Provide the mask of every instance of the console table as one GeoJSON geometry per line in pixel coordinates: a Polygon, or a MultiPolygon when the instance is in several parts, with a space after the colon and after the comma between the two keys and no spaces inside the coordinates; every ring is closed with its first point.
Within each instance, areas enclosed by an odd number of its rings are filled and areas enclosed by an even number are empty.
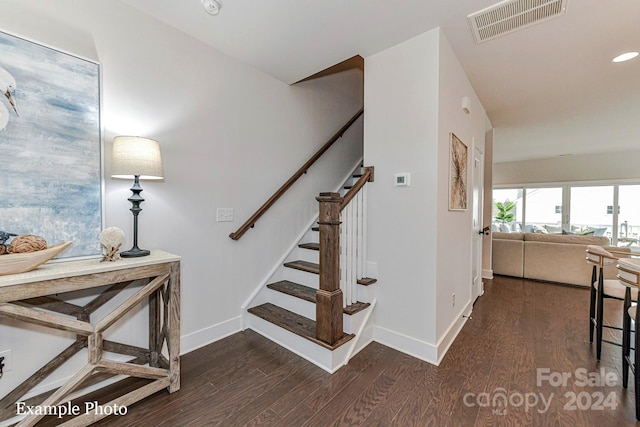
{"type": "MultiPolygon", "coordinates": [[[[87,363],[64,384],[53,392],[28,400],[27,405],[40,407],[62,405],[67,401],[70,393],[117,375],[123,375],[150,380],[147,384],[103,405],[125,407],[165,388],[171,393],[180,389],[180,257],[156,249],[147,257],[121,259],[115,262],[101,262],[97,259],[48,263],[31,272],[0,276],[0,323],[3,316],[58,330],[69,331],[77,336],[73,343],[0,400],[0,421],[16,417],[16,403],[47,376],[81,350],[87,349],[87,363]],[[148,301],[149,317],[149,347],[143,348],[103,339],[103,333],[142,301],[148,301]],[[142,287],[101,319],[91,319],[91,314],[133,283],[142,287]],[[56,294],[101,287],[93,300],[83,306],[70,303],[56,297],[56,294]],[[126,362],[110,360],[103,356],[104,351],[130,356],[126,362]],[[162,354],[166,343],[167,355],[162,354]]],[[[108,416],[98,411],[86,411],[83,406],[79,415],[63,424],[71,426],[85,426],[108,416]]],[[[30,413],[17,426],[33,426],[44,416],[30,413]]]]}

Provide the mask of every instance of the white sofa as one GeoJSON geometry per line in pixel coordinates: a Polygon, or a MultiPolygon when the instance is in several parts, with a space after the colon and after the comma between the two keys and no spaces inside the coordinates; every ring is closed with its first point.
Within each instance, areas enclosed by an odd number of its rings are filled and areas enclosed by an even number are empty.
{"type": "MultiPolygon", "coordinates": [[[[533,233],[510,233],[494,232],[492,239],[492,266],[494,274],[583,286],[589,286],[591,278],[592,268],[586,261],[586,245],[598,245],[610,250],[629,252],[628,248],[609,247],[609,238],[601,236],[557,235],[533,233]]],[[[605,268],[605,279],[616,279],[616,268],[614,263],[605,268]]]]}

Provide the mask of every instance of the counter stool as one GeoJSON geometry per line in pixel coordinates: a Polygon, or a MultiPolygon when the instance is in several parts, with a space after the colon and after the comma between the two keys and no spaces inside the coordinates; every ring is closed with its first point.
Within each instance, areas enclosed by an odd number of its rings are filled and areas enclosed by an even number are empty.
{"type": "Polygon", "coordinates": [[[586,259],[588,263],[593,265],[591,283],[589,331],[590,344],[593,342],[594,328],[596,332],[596,352],[597,360],[601,359],[602,342],[620,346],[623,344],[603,339],[603,328],[618,330],[623,330],[623,328],[604,324],[604,299],[607,298],[624,301],[627,293],[629,293],[630,300],[637,302],[638,298],[638,288],[631,289],[615,279],[604,279],[604,267],[620,259],[613,254],[600,246],[594,245],[588,245],[586,251],[587,255],[586,259]]]}
{"type": "MultiPolygon", "coordinates": [[[[636,408],[636,419],[640,421],[640,354],[637,333],[634,342],[634,357],[632,361],[630,356],[631,344],[631,320],[633,319],[635,323],[637,332],[637,326],[640,319],[640,310],[637,310],[637,305],[632,306],[630,298],[625,298],[624,308],[623,333],[623,352],[622,363],[623,387],[627,389],[629,368],[630,368],[633,374],[635,390],[636,408]]],[[[623,259],[618,260],[617,268],[619,281],[630,288],[637,290],[640,285],[640,259],[623,259]]]]}

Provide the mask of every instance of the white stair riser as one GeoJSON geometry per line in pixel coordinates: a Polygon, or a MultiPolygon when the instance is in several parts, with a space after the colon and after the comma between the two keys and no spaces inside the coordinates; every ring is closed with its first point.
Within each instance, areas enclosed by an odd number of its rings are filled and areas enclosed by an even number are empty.
{"type": "Polygon", "coordinates": [[[285,278],[290,281],[304,285],[315,289],[319,289],[319,275],[291,268],[285,268],[285,278]]]}
{"type": "Polygon", "coordinates": [[[356,289],[358,301],[365,302],[372,302],[375,298],[375,288],[376,284],[367,286],[357,285],[356,289]]]}
{"type": "Polygon", "coordinates": [[[263,319],[251,314],[247,315],[247,326],[251,329],[263,335],[271,340],[295,353],[325,370],[331,373],[335,372],[345,361],[350,345],[343,345],[333,351],[327,349],[311,341],[301,337],[263,319]]]}
{"type": "Polygon", "coordinates": [[[316,315],[316,307],[315,303],[310,302],[284,293],[267,288],[265,293],[268,301],[277,306],[296,313],[315,321],[316,315]]]}
{"type": "Polygon", "coordinates": [[[368,306],[367,308],[354,314],[350,315],[344,314],[343,317],[343,329],[345,333],[351,333],[356,334],[359,329],[366,320],[367,316],[367,311],[371,309],[368,306]]]}
{"type": "Polygon", "coordinates": [[[319,251],[307,249],[299,248],[295,251],[297,258],[297,260],[300,260],[314,263],[318,264],[319,262],[319,251]]]}
{"type": "MultiPolygon", "coordinates": [[[[307,231],[307,232],[303,238],[300,243],[318,243],[319,241],[319,232],[315,231],[312,231],[311,229],[307,231]]],[[[313,225],[317,227],[317,224],[313,225]]]]}
{"type": "MultiPolygon", "coordinates": [[[[316,305],[308,301],[274,290],[266,288],[264,292],[255,299],[261,303],[270,302],[275,305],[303,316],[315,321],[316,315],[316,305]]],[[[343,314],[343,330],[347,333],[355,333],[359,328],[366,317],[365,314],[368,308],[352,315],[343,314]]]]}

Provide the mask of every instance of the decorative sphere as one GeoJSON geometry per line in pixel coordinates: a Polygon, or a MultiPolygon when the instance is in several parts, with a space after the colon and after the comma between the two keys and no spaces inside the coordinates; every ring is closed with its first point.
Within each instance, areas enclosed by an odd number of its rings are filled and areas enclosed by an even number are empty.
{"type": "Polygon", "coordinates": [[[104,229],[100,234],[99,239],[100,243],[106,248],[109,249],[115,248],[124,243],[125,237],[124,232],[120,228],[116,227],[111,227],[104,229]]]}

